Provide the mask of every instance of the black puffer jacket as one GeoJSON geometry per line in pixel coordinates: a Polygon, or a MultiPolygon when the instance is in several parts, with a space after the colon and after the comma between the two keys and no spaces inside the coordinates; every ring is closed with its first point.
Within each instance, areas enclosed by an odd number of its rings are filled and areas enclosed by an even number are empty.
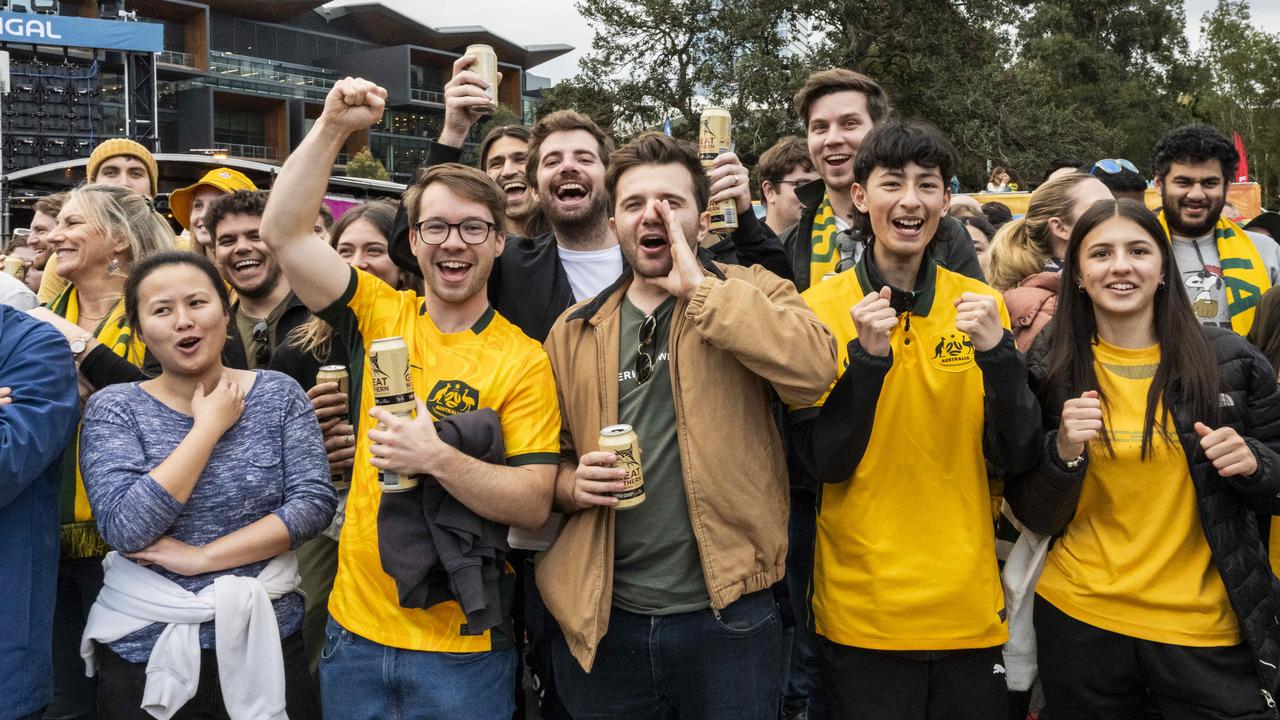
{"type": "MultiPolygon", "coordinates": [[[[1258,471],[1251,477],[1221,478],[1203,452],[1193,425],[1199,420],[1173,390],[1172,415],[1194,484],[1200,518],[1211,553],[1221,575],[1244,638],[1256,660],[1255,668],[1269,705],[1272,695],[1280,694],[1280,585],[1269,566],[1266,540],[1270,516],[1280,512],[1280,386],[1268,361],[1241,337],[1223,329],[1205,328],[1206,337],[1219,363],[1220,415],[1217,427],[1230,426],[1242,435],[1258,459],[1258,471]]],[[[1056,454],[1056,435],[1067,390],[1045,385],[1050,332],[1041,333],[1027,355],[1031,381],[1041,404],[1046,432],[1040,463],[1032,473],[1006,479],[1006,495],[1017,517],[1031,529],[1044,534],[1060,534],[1075,515],[1088,460],[1075,470],[1067,470],[1056,454]]]]}

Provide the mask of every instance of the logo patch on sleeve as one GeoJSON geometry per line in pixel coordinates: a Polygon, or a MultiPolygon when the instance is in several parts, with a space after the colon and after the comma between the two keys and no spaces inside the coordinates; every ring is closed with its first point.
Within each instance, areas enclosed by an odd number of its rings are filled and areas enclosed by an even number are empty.
{"type": "Polygon", "coordinates": [[[477,409],[479,404],[479,392],[468,384],[460,380],[442,380],[437,382],[427,397],[425,404],[435,418],[440,419],[477,409]]]}
{"type": "Polygon", "coordinates": [[[968,335],[958,331],[936,333],[930,337],[925,349],[928,354],[929,362],[937,369],[948,372],[960,372],[965,371],[975,366],[974,354],[975,349],[968,335]]]}

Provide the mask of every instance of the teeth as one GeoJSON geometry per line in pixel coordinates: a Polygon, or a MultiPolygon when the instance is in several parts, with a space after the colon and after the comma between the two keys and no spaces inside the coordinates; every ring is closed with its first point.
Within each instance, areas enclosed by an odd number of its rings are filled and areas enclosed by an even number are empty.
{"type": "Polygon", "coordinates": [[[447,269],[465,269],[470,267],[470,264],[459,262],[448,261],[439,263],[440,267],[447,269]]]}
{"type": "Polygon", "coordinates": [[[249,267],[252,267],[260,265],[260,261],[254,260],[244,260],[234,264],[234,268],[237,270],[245,269],[249,267]]]}
{"type": "Polygon", "coordinates": [[[524,191],[527,187],[524,183],[520,182],[510,182],[503,186],[504,191],[510,192],[515,191],[524,191]]]}
{"type": "Polygon", "coordinates": [[[829,162],[842,162],[848,160],[851,156],[847,154],[835,154],[826,156],[826,160],[829,162]]]}

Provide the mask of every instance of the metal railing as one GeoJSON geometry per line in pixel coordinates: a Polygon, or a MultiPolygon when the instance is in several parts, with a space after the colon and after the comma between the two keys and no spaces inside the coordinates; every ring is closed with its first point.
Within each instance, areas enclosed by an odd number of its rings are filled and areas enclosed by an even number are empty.
{"type": "Polygon", "coordinates": [[[252,159],[277,160],[276,152],[274,148],[266,146],[220,142],[215,139],[215,144],[221,149],[225,149],[230,156],[252,159]]]}
{"type": "Polygon", "coordinates": [[[188,53],[170,50],[166,50],[158,54],[158,61],[162,63],[192,67],[191,57],[188,53]]]}
{"type": "Polygon", "coordinates": [[[444,96],[442,92],[417,88],[412,88],[411,92],[411,96],[413,100],[417,101],[434,103],[444,105],[444,96]]]}

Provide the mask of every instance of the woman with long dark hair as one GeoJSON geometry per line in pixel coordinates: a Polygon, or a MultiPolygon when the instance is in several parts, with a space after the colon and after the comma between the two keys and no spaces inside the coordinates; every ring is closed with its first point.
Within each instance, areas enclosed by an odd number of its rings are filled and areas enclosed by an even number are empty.
{"type": "Polygon", "coordinates": [[[104,559],[105,586],[90,613],[80,652],[99,674],[98,717],[108,718],[187,717],[284,717],[319,717],[318,693],[307,666],[302,635],[303,597],[297,592],[298,564],[291,551],[329,524],[336,502],[319,428],[309,401],[296,383],[281,373],[229,369],[221,363],[230,309],[225,286],[209,259],[192,253],[166,252],[149,257],[134,268],[124,288],[128,324],[146,343],[162,370],[153,380],[109,386],[94,395],[85,409],[80,458],[85,487],[103,536],[114,550],[104,559]]]}
{"type": "Polygon", "coordinates": [[[1229,331],[1200,327],[1187,303],[1166,235],[1149,211],[1135,202],[1099,201],[1080,217],[1069,239],[1056,322],[1034,345],[1028,360],[1048,431],[1040,465],[1029,475],[1009,480],[1005,490],[1016,516],[1032,530],[1057,536],[1035,591],[1034,622],[1047,711],[1054,719],[1136,717],[1152,702],[1168,717],[1273,718],[1280,660],[1280,586],[1270,571],[1259,518],[1280,511],[1280,390],[1266,358],[1229,331]]]}

